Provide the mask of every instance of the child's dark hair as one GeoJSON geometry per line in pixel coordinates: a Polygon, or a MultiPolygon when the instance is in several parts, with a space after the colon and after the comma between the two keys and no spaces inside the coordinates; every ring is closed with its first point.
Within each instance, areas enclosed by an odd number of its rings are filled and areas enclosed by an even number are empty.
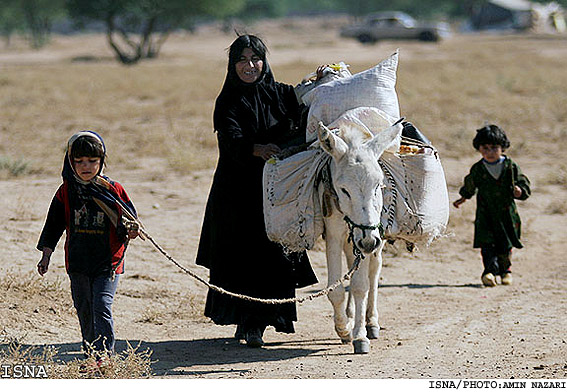
{"type": "Polygon", "coordinates": [[[510,145],[510,142],[505,132],[501,128],[496,125],[487,125],[482,128],[478,129],[475,137],[473,140],[473,146],[477,151],[481,145],[500,145],[503,151],[507,149],[510,145]]]}
{"type": "Polygon", "coordinates": [[[74,159],[81,157],[88,157],[99,158],[103,159],[105,155],[104,148],[101,142],[92,137],[88,136],[80,136],[77,140],[73,142],[71,153],[71,158],[74,159]]]}

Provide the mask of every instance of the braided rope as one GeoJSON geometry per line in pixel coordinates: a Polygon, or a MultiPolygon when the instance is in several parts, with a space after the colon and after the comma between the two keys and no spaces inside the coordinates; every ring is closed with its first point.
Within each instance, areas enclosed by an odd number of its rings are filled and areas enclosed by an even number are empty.
{"type": "MultiPolygon", "coordinates": [[[[361,259],[365,258],[359,248],[353,243],[353,253],[355,256],[355,260],[351,268],[343,277],[324,289],[312,294],[306,296],[282,299],[269,299],[257,298],[241,294],[231,292],[208,282],[180,264],[161,247],[140,225],[140,231],[144,237],[148,239],[160,253],[181,270],[213,290],[223,294],[245,300],[267,304],[301,303],[310,300],[326,295],[347,280],[349,280],[359,267],[361,259]]],[[[352,238],[354,227],[361,227],[355,224],[351,225],[348,219],[347,223],[349,227],[349,239],[352,238]]]]}

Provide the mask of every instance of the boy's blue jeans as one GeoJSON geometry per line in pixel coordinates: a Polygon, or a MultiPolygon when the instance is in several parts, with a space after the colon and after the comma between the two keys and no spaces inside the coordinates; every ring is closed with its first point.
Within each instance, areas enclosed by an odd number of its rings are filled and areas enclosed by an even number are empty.
{"type": "Polygon", "coordinates": [[[107,275],[92,277],[83,274],[75,273],[70,273],[71,291],[73,301],[79,320],[83,342],[83,350],[88,353],[89,345],[97,351],[107,351],[114,353],[115,338],[114,333],[112,313],[111,309],[113,302],[119,279],[117,274],[113,280],[107,275]]]}

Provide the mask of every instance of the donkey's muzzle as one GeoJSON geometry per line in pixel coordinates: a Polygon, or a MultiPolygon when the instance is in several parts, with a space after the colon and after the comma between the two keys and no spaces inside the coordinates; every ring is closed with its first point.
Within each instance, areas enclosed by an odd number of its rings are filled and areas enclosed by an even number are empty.
{"type": "Polygon", "coordinates": [[[364,253],[367,254],[373,253],[381,244],[382,241],[377,230],[370,231],[365,229],[363,232],[363,237],[358,240],[357,243],[358,248],[364,253]]]}

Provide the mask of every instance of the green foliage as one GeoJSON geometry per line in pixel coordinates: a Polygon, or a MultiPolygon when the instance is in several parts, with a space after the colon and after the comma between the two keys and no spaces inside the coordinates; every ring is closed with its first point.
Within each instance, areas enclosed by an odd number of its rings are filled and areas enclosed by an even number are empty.
{"type": "Polygon", "coordinates": [[[67,7],[71,16],[76,20],[92,20],[101,21],[106,24],[108,42],[120,61],[125,64],[133,64],[143,59],[157,57],[161,47],[167,38],[170,32],[179,27],[190,25],[187,20],[199,16],[209,16],[219,18],[223,18],[239,11],[245,5],[245,0],[106,0],[67,0],[67,7]]]}
{"type": "Polygon", "coordinates": [[[244,19],[251,19],[263,17],[279,17],[284,16],[288,8],[286,1],[258,0],[245,0],[243,9],[238,13],[238,16],[244,19]]]}
{"type": "Polygon", "coordinates": [[[192,3],[197,5],[195,9],[195,16],[207,16],[215,18],[222,19],[232,16],[236,15],[244,9],[248,0],[201,0],[192,3]]]}
{"type": "Polygon", "coordinates": [[[17,29],[22,27],[24,23],[23,20],[23,16],[18,8],[10,4],[10,1],[0,3],[0,33],[5,39],[8,46],[10,37],[17,29]]]}
{"type": "Polygon", "coordinates": [[[24,32],[29,38],[30,45],[34,48],[39,48],[45,45],[49,40],[52,26],[55,21],[66,18],[65,0],[2,0],[0,3],[0,31],[8,43],[11,34],[18,30],[24,32]]]}

